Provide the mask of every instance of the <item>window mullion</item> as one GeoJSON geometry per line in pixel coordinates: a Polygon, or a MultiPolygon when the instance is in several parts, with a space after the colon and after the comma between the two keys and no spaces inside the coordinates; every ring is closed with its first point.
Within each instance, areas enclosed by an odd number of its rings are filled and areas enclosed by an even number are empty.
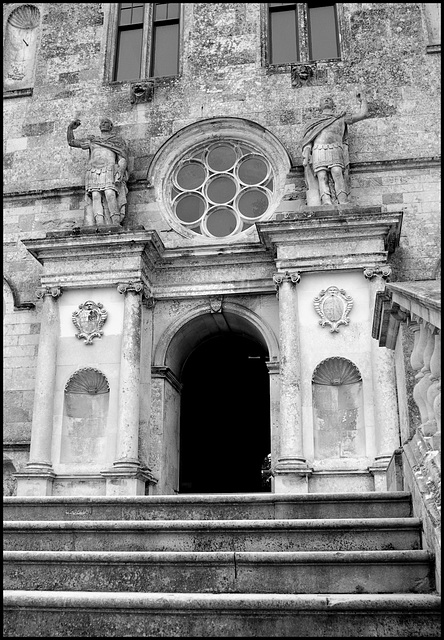
{"type": "Polygon", "coordinates": [[[152,19],[151,19],[153,8],[153,3],[145,3],[144,8],[143,26],[142,43],[141,73],[141,79],[149,77],[150,61],[151,53],[149,43],[152,36],[152,25],[151,27],[152,19]]]}
{"type": "Polygon", "coordinates": [[[306,3],[297,3],[297,22],[298,26],[299,46],[299,56],[300,62],[307,62],[310,58],[309,54],[308,31],[308,12],[306,3]]]}

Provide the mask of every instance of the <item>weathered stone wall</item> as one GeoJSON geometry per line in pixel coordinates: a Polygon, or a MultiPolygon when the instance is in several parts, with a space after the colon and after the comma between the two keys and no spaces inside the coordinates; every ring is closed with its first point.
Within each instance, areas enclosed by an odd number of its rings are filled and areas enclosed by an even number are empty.
{"type": "MultiPolygon", "coordinates": [[[[103,114],[113,119],[117,132],[128,140],[130,150],[128,212],[124,225],[138,224],[158,231],[166,247],[199,244],[202,239],[189,240],[169,230],[145,178],[152,156],[173,133],[201,119],[223,116],[243,117],[264,126],[278,138],[290,154],[294,166],[288,178],[288,197],[303,200],[303,180],[298,144],[303,124],[317,109],[320,97],[331,92],[338,109],[357,110],[355,91],[362,85],[369,99],[370,118],[351,126],[350,143],[352,200],[359,205],[381,205],[388,210],[405,210],[401,240],[392,260],[395,280],[432,279],[436,263],[440,205],[438,168],[440,96],[440,53],[430,52],[428,27],[420,3],[347,3],[340,5],[341,62],[318,63],[318,74],[311,86],[293,87],[289,67],[269,68],[266,63],[266,3],[184,3],[182,13],[181,76],[156,80],[152,102],[137,104],[130,103],[129,83],[108,83],[111,54],[109,50],[109,3],[34,3],[42,15],[32,95],[18,95],[4,100],[4,229],[5,233],[4,272],[15,294],[15,309],[9,309],[5,319],[6,439],[12,443],[29,441],[35,365],[39,328],[39,309],[32,307],[42,268],[19,241],[26,235],[44,235],[48,230],[70,228],[83,223],[83,185],[87,154],[66,144],[66,126],[77,114],[83,124],[75,135],[98,134],[98,120],[103,114]]],[[[19,4],[4,4],[4,21],[19,4]]]]}

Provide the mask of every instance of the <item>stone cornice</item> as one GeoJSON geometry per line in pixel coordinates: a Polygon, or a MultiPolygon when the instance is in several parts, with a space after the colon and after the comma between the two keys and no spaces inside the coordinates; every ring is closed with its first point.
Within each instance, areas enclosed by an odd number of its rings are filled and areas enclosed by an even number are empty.
{"type": "Polygon", "coordinates": [[[91,233],[53,232],[39,238],[23,238],[22,242],[26,248],[45,268],[41,280],[42,286],[61,286],[82,287],[99,286],[103,287],[116,285],[121,282],[132,282],[141,281],[151,290],[150,281],[157,264],[161,261],[164,247],[156,231],[137,230],[127,231],[123,230],[115,231],[100,230],[100,232],[91,233]]]}
{"type": "Polygon", "coordinates": [[[386,264],[388,255],[399,243],[403,212],[385,212],[379,207],[359,207],[350,205],[334,207],[307,207],[298,211],[288,211],[274,220],[258,223],[257,227],[260,239],[271,251],[274,257],[278,271],[321,271],[332,270],[365,269],[372,264],[375,269],[386,264]]]}

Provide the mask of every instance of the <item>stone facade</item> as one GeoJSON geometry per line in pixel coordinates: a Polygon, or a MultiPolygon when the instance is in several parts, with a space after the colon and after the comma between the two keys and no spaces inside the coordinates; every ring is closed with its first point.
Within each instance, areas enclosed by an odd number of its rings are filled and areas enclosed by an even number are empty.
{"type": "MultiPolygon", "coordinates": [[[[111,81],[118,3],[30,3],[35,52],[16,84],[10,75],[4,91],[4,385],[4,455],[6,494],[14,492],[14,471],[22,494],[64,494],[173,493],[179,490],[181,399],[184,393],[182,375],[187,358],[205,341],[229,333],[242,336],[255,346],[269,377],[269,424],[261,459],[271,450],[275,492],[373,490],[385,487],[385,469],[394,450],[400,445],[399,428],[415,420],[415,404],[407,399],[398,411],[393,352],[378,347],[371,335],[374,295],[385,287],[389,262],[392,282],[436,279],[440,202],[439,177],[440,49],[430,3],[338,3],[341,59],[313,62],[311,82],[295,82],[295,65],[270,65],[266,3],[182,3],[179,75],[150,79],[139,98],[134,83],[111,81]],[[171,170],[189,148],[231,138],[263,154],[274,177],[270,207],[263,220],[228,238],[211,238],[181,226],[170,205],[171,170]],[[339,109],[354,111],[356,89],[365,87],[370,115],[350,131],[351,205],[348,209],[307,210],[300,144],[302,128],[326,93],[332,95],[339,109]],[[95,131],[105,115],[114,122],[114,131],[128,142],[128,205],[122,229],[97,230],[84,227],[85,153],[66,144],[66,126],[77,117],[84,131],[95,131]],[[335,357],[350,359],[362,376],[363,443],[358,455],[315,458],[312,374],[322,361],[335,357]],[[99,369],[110,385],[106,437],[99,459],[67,457],[65,387],[71,375],[87,367],[99,369]],[[331,285],[343,290],[354,299],[349,322],[333,334],[321,325],[312,301],[331,285]],[[102,304],[108,313],[103,336],[87,345],[77,338],[71,314],[88,300],[102,304]]],[[[6,72],[14,64],[9,52],[11,16],[22,4],[4,4],[6,72]]],[[[212,456],[221,476],[233,473],[215,455],[211,438],[193,462],[196,467],[212,456]]],[[[413,375],[406,357],[406,399],[413,393],[413,375]]],[[[208,422],[223,430],[215,407],[208,406],[208,422]]],[[[245,444],[234,472],[246,464],[248,448],[245,444]]],[[[236,449],[236,433],[228,430],[225,437],[233,439],[231,450],[236,449]]],[[[242,400],[254,405],[254,395],[242,400]]]]}

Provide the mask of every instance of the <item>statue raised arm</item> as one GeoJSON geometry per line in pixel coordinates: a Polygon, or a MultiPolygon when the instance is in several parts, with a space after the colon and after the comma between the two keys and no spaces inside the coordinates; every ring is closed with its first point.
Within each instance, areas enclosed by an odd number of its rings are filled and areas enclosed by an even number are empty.
{"type": "Polygon", "coordinates": [[[91,136],[81,139],[74,138],[74,132],[81,124],[80,120],[76,119],[69,124],[67,130],[67,139],[69,146],[89,150],[89,159],[86,172],[85,187],[86,211],[85,224],[108,225],[120,225],[126,213],[127,193],[126,182],[128,178],[127,167],[128,156],[126,143],[123,139],[112,133],[113,123],[107,118],[101,118],[99,126],[102,136],[91,136]]]}
{"type": "Polygon", "coordinates": [[[318,117],[308,122],[303,129],[301,145],[302,157],[307,188],[307,205],[333,205],[330,183],[333,182],[336,199],[339,204],[345,204],[349,202],[349,165],[348,142],[348,125],[368,117],[368,105],[363,91],[359,90],[356,94],[360,107],[359,111],[355,114],[348,114],[344,112],[335,114],[333,100],[329,95],[320,100],[320,108],[321,112],[318,117]]]}

